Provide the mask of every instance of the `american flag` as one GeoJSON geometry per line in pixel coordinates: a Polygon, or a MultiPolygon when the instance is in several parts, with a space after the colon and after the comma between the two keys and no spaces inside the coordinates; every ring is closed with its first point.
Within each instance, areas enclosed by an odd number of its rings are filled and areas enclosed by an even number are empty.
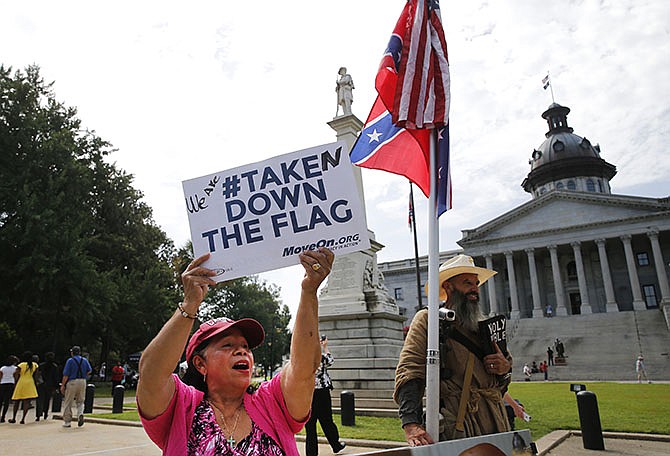
{"type": "Polygon", "coordinates": [[[429,156],[431,128],[438,128],[438,215],[451,208],[451,187],[449,167],[449,132],[448,128],[449,94],[449,75],[445,41],[440,18],[438,1],[433,0],[409,0],[403,9],[382,59],[374,84],[378,95],[362,131],[350,154],[352,163],[366,168],[379,169],[405,176],[414,183],[428,196],[430,187],[429,156]],[[423,38],[425,44],[423,51],[428,53],[428,67],[420,72],[425,79],[422,83],[416,71],[418,64],[407,60],[417,56],[417,46],[413,45],[413,31],[417,30],[416,17],[425,22],[424,33],[419,33],[418,43],[423,38]],[[394,120],[398,115],[395,108],[403,96],[409,106],[422,107],[421,127],[414,121],[405,120],[400,125],[394,120]],[[403,81],[415,82],[407,87],[417,86],[419,90],[415,95],[423,94],[424,103],[411,100],[411,95],[403,92],[403,81]],[[414,71],[412,78],[407,77],[407,69],[414,71]],[[402,69],[406,78],[401,79],[399,73],[402,69]]]}
{"type": "Polygon", "coordinates": [[[412,129],[444,127],[448,122],[450,98],[450,79],[446,40],[444,34],[438,0],[409,0],[408,5],[407,22],[398,73],[393,114],[393,120],[396,125],[412,129]]]}

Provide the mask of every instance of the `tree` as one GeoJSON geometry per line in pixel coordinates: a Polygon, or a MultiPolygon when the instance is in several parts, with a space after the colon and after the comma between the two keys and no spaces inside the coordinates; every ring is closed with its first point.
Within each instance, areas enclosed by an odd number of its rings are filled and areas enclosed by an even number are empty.
{"type": "Polygon", "coordinates": [[[35,65],[12,73],[11,68],[0,67],[0,290],[1,327],[9,328],[2,351],[17,353],[26,349],[40,352],[51,350],[64,355],[70,345],[77,343],[104,361],[111,350],[121,354],[143,347],[158,330],[173,308],[178,296],[171,272],[172,243],[153,221],[151,209],[141,201],[142,193],[132,187],[132,177],[104,160],[114,151],[109,143],[82,127],[74,109],[56,101],[51,84],[45,83],[35,65]]]}
{"type": "MultiPolygon", "coordinates": [[[[289,307],[282,305],[279,296],[279,288],[260,280],[257,276],[244,277],[221,283],[211,288],[199,312],[199,319],[203,321],[223,316],[236,320],[243,318],[252,318],[260,322],[266,333],[265,342],[259,347],[254,350],[255,365],[263,367],[266,378],[276,367],[281,366],[282,357],[289,353],[291,334],[288,328],[291,318],[289,307]]],[[[192,245],[189,241],[185,246],[180,249],[174,259],[175,271],[179,276],[193,259],[192,252],[192,245]]]]}

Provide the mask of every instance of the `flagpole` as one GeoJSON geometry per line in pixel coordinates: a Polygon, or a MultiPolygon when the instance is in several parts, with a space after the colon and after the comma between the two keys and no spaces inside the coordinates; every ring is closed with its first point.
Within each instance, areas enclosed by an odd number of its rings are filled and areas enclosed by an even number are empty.
{"type": "Polygon", "coordinates": [[[439,321],[438,317],[439,305],[439,243],[437,193],[437,129],[431,131],[430,140],[430,179],[429,216],[428,224],[429,230],[428,301],[428,336],[426,366],[426,430],[436,443],[439,439],[439,422],[438,418],[439,410],[439,321]]]}
{"type": "Polygon", "coordinates": [[[418,303],[418,309],[421,309],[423,307],[422,300],[420,269],[418,251],[418,245],[416,227],[416,221],[414,201],[413,194],[413,185],[411,181],[409,181],[410,187],[410,206],[411,204],[410,221],[411,227],[413,234],[414,247],[415,263],[415,268],[417,289],[418,303]]]}

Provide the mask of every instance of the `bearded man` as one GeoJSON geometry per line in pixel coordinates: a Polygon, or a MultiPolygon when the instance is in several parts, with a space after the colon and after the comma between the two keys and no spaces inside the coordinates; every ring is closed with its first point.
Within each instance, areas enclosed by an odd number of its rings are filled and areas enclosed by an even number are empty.
{"type": "MultiPolygon", "coordinates": [[[[497,272],[475,266],[472,258],[465,255],[458,255],[443,263],[439,270],[440,298],[445,308],[455,310],[455,320],[447,327],[441,323],[440,330],[440,436],[440,441],[491,434],[510,430],[503,399],[511,379],[512,357],[508,354],[503,354],[497,344],[485,340],[480,333],[479,322],[484,319],[479,306],[479,287],[497,272]]],[[[396,371],[394,399],[399,406],[399,413],[408,444],[414,446],[432,444],[435,440],[425,430],[422,403],[425,387],[428,317],[428,309],[421,309],[414,317],[403,346],[396,371]]]]}

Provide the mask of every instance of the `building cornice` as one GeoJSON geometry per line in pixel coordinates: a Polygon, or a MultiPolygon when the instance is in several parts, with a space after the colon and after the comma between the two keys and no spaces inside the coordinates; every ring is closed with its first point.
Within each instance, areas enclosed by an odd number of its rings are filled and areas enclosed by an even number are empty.
{"type": "MultiPolygon", "coordinates": [[[[505,224],[506,225],[515,220],[552,201],[557,200],[606,204],[610,206],[630,207],[638,209],[645,208],[659,212],[650,215],[667,214],[670,209],[669,198],[650,198],[621,195],[609,195],[587,192],[582,192],[558,190],[552,190],[543,195],[509,211],[476,228],[463,230],[463,238],[457,243],[462,246],[469,245],[505,224]]],[[[547,233],[562,231],[563,227],[545,231],[547,233]]],[[[619,219],[611,222],[618,223],[624,220],[634,219],[638,217],[619,219]]],[[[513,235],[509,238],[526,237],[527,234],[513,235]]],[[[583,226],[596,225],[601,225],[608,222],[598,222],[583,226]]],[[[564,228],[570,230],[577,226],[571,226],[564,228]]]]}
{"type": "Polygon", "coordinates": [[[633,223],[657,221],[670,221],[670,211],[664,211],[651,214],[606,221],[602,221],[556,228],[544,230],[477,240],[466,241],[463,239],[457,242],[466,251],[471,248],[492,244],[496,244],[523,239],[530,243],[526,247],[542,247],[547,245],[544,243],[532,244],[533,238],[542,238],[553,235],[587,230],[595,228],[599,230],[594,232],[586,239],[579,237],[583,241],[595,240],[603,237],[601,232],[602,228],[620,225],[627,225],[626,230],[633,234],[646,234],[649,230],[648,226],[641,227],[637,230],[631,229],[630,224],[633,223]]]}

